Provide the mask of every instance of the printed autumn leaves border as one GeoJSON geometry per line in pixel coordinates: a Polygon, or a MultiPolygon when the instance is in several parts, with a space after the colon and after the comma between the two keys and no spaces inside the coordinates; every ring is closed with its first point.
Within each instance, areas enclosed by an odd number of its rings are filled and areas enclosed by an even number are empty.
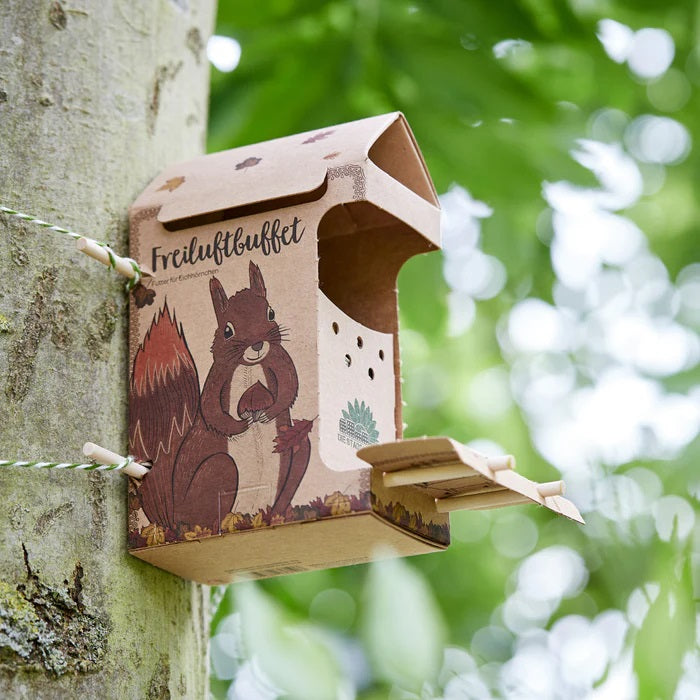
{"type": "Polygon", "coordinates": [[[432,521],[424,521],[422,513],[408,510],[402,503],[391,501],[386,505],[372,493],[371,498],[373,509],[380,516],[398,525],[403,529],[411,531],[437,543],[447,546],[450,544],[449,520],[443,523],[436,523],[432,521]]]}
{"type": "Polygon", "coordinates": [[[402,503],[390,501],[387,505],[367,490],[358,496],[348,495],[336,491],[322,498],[318,497],[306,505],[291,506],[284,515],[272,514],[270,507],[258,510],[255,514],[229,512],[222,521],[219,533],[197,525],[181,524],[177,531],[164,528],[156,524],[151,524],[139,529],[136,514],[140,506],[137,486],[130,480],[129,495],[131,517],[129,525],[129,547],[142,548],[183,541],[192,541],[221,534],[226,534],[295,522],[318,520],[374,510],[377,514],[407,530],[447,547],[450,542],[449,525],[445,523],[426,522],[420,512],[409,511],[402,503]]]}
{"type": "Polygon", "coordinates": [[[209,528],[183,523],[175,530],[152,523],[139,529],[137,512],[141,507],[137,485],[130,479],[129,492],[129,507],[130,515],[128,540],[130,548],[142,548],[183,541],[191,541],[218,535],[302,521],[309,521],[348,515],[354,512],[366,512],[370,510],[370,495],[368,491],[358,495],[345,495],[338,490],[322,498],[318,497],[306,505],[290,506],[284,516],[272,513],[271,507],[258,510],[255,514],[232,512],[228,513],[221,522],[220,532],[214,532],[209,528]]]}

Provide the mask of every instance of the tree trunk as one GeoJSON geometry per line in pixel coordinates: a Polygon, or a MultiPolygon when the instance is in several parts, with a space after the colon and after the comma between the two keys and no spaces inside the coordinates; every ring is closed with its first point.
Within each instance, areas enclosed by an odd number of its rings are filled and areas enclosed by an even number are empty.
{"type": "MultiPolygon", "coordinates": [[[[215,0],[64,0],[4,0],[0,5],[0,203],[110,243],[119,252],[127,252],[127,208],[138,193],[167,162],[193,157],[204,149],[209,71],[204,47],[213,21],[215,0]]],[[[11,698],[198,698],[207,695],[207,590],[133,559],[126,551],[126,480],[118,473],[55,472],[0,467],[0,532],[0,696],[11,698]]],[[[127,360],[125,279],[77,252],[71,238],[0,216],[0,460],[80,461],[82,442],[90,440],[124,454],[127,443],[127,360]]]]}

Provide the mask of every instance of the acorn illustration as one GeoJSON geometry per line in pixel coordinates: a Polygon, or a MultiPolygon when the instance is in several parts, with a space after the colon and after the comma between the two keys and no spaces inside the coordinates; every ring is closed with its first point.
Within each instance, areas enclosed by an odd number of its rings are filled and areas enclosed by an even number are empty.
{"type": "Polygon", "coordinates": [[[238,413],[244,419],[251,417],[253,421],[257,421],[263,412],[270,408],[274,402],[274,398],[268,389],[258,380],[244,392],[240,399],[237,407],[238,413]]]}

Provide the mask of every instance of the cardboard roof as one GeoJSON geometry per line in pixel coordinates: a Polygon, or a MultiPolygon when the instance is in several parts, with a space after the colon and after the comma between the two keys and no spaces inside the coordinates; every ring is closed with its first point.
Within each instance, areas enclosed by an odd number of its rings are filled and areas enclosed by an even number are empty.
{"type": "Polygon", "coordinates": [[[255,205],[271,209],[293,203],[320,198],[325,190],[328,169],[347,164],[365,164],[369,161],[433,206],[438,207],[437,196],[421,154],[405,119],[400,112],[383,115],[198,157],[188,161],[171,165],[155,178],[134,203],[133,208],[159,207],[158,220],[169,228],[192,224],[194,220],[218,213],[220,221],[226,212],[255,205]]]}

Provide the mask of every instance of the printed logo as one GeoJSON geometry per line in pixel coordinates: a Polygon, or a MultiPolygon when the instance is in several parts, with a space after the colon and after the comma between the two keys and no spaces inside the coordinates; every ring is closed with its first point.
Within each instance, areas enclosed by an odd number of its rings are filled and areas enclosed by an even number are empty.
{"type": "Polygon", "coordinates": [[[369,445],[379,443],[379,434],[376,428],[376,421],[374,421],[372,412],[363,400],[360,404],[356,398],[354,403],[348,402],[346,410],[342,410],[342,416],[339,420],[339,427],[338,440],[356,450],[369,445]]]}

